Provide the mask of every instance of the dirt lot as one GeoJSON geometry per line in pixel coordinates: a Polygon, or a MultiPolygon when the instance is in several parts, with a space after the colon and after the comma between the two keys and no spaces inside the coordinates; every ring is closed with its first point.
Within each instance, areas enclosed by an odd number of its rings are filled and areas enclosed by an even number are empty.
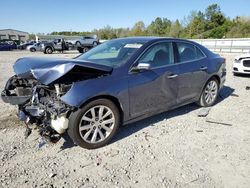
{"type": "MultiPolygon", "coordinates": [[[[62,139],[56,144],[47,144],[39,149],[38,145],[40,138],[35,130],[25,141],[23,134],[24,130],[23,124],[18,121],[15,115],[15,108],[0,101],[0,187],[242,187],[250,187],[250,90],[245,90],[246,86],[250,86],[250,77],[235,77],[231,74],[233,57],[237,54],[221,54],[226,58],[228,74],[226,83],[217,104],[210,111],[208,117],[198,117],[197,114],[202,110],[194,104],[189,105],[121,128],[112,143],[105,147],[94,150],[86,150],[75,146],[70,142],[66,142],[62,139]],[[206,120],[219,122],[223,124],[210,123],[206,120]]],[[[0,88],[3,88],[6,81],[13,73],[12,64],[19,58],[26,56],[75,57],[76,53],[45,55],[41,53],[19,52],[0,52],[0,88]]]]}

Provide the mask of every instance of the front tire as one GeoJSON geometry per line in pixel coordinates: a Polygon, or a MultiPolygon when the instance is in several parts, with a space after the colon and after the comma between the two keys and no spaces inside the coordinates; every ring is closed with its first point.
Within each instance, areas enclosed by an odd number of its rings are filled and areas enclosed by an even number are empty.
{"type": "Polygon", "coordinates": [[[199,106],[206,107],[213,106],[216,101],[219,91],[219,84],[217,79],[215,78],[211,78],[206,84],[203,90],[199,100],[197,103],[199,106]]]}
{"type": "Polygon", "coordinates": [[[107,144],[112,138],[115,134],[118,129],[120,122],[120,118],[119,111],[116,105],[112,101],[105,99],[99,99],[90,102],[82,108],[73,113],[70,117],[68,132],[69,136],[70,136],[74,143],[81,147],[89,149],[93,149],[101,147],[107,144]]]}
{"type": "Polygon", "coordinates": [[[37,50],[35,48],[31,48],[30,50],[31,52],[35,52],[37,50]]]}

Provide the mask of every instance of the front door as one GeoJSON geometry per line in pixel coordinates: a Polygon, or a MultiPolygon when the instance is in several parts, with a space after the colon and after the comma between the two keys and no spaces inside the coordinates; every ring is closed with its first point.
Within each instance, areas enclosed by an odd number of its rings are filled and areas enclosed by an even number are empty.
{"type": "Polygon", "coordinates": [[[129,79],[129,85],[130,107],[130,114],[131,118],[137,117],[149,113],[156,113],[161,111],[170,108],[176,104],[176,99],[178,92],[178,77],[176,77],[178,74],[178,70],[177,65],[174,64],[173,47],[171,42],[162,42],[154,45],[149,48],[136,63],[135,67],[136,66],[141,63],[150,64],[149,70],[145,70],[140,72],[130,72],[129,79]]]}
{"type": "Polygon", "coordinates": [[[62,39],[56,39],[54,42],[54,48],[57,50],[61,50],[62,48],[62,39]]]}

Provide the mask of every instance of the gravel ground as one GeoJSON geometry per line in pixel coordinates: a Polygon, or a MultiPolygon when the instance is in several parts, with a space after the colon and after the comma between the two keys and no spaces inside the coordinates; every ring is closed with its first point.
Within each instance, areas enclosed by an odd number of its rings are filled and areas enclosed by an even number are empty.
{"type": "MultiPolygon", "coordinates": [[[[169,112],[161,114],[133,124],[121,127],[117,135],[111,144],[102,148],[94,150],[87,150],[75,146],[70,142],[65,142],[63,138],[56,144],[46,144],[39,149],[38,145],[41,140],[35,130],[25,141],[23,134],[24,132],[23,124],[18,121],[15,115],[16,111],[14,107],[0,102],[0,187],[235,187],[249,187],[250,183],[250,122],[249,118],[250,112],[250,90],[245,90],[246,86],[250,86],[250,77],[233,77],[232,72],[232,61],[235,54],[221,54],[226,58],[228,74],[225,86],[221,92],[221,96],[216,105],[212,107],[207,117],[200,117],[196,116],[202,109],[193,104],[185,106],[169,112]],[[219,122],[222,124],[211,123],[211,121],[219,122]]],[[[0,52],[0,88],[3,88],[6,81],[13,74],[12,65],[17,59],[26,56],[75,57],[77,53],[45,55],[41,53],[35,53],[16,51],[12,52],[0,52]]]]}

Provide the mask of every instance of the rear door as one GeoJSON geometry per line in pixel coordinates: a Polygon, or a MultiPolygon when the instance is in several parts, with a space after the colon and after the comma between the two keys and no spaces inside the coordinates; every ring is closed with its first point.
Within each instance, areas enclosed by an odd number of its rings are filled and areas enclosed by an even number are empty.
{"type": "Polygon", "coordinates": [[[178,66],[179,72],[178,79],[179,83],[177,102],[178,104],[185,103],[199,96],[203,86],[208,76],[207,71],[208,66],[207,63],[205,54],[196,46],[188,42],[175,42],[174,47],[175,47],[176,57],[176,62],[178,66]]]}
{"type": "Polygon", "coordinates": [[[130,114],[132,118],[149,113],[158,113],[163,110],[170,108],[176,104],[177,91],[178,87],[178,79],[177,77],[178,73],[178,69],[174,62],[173,46],[171,42],[162,42],[154,45],[149,48],[136,63],[137,64],[143,63],[146,64],[150,64],[149,70],[145,70],[140,72],[130,72],[129,77],[129,85],[130,107],[130,114]]]}

